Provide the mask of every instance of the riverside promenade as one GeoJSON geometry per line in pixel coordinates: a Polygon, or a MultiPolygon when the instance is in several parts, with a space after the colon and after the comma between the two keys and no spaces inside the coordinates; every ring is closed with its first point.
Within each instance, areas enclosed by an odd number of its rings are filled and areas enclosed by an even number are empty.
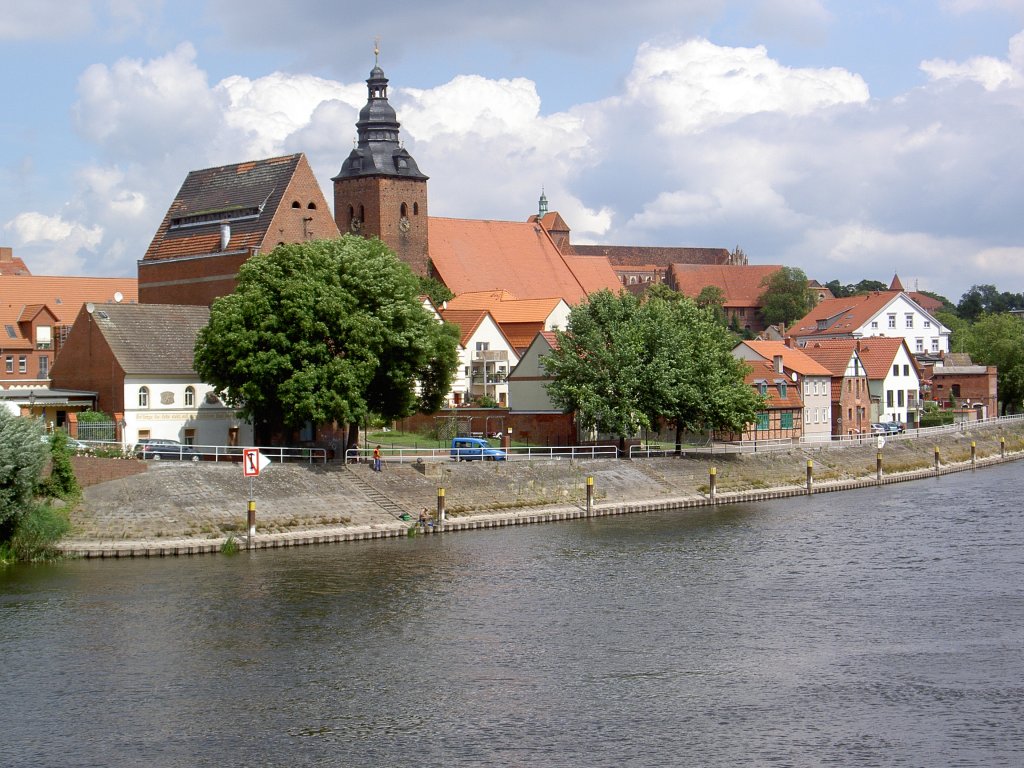
{"type": "MultiPolygon", "coordinates": [[[[812,494],[875,486],[930,478],[1024,458],[1024,422],[966,426],[960,432],[889,439],[882,451],[882,479],[878,481],[874,438],[858,443],[795,446],[785,452],[691,456],[625,460],[435,463],[420,466],[389,464],[378,474],[365,465],[271,465],[252,484],[257,523],[255,548],[271,548],[408,536],[422,509],[435,513],[439,488],[444,488],[448,519],[416,531],[416,535],[465,531],[506,526],[764,500],[807,494],[807,464],[813,462],[812,494]],[[587,512],[586,478],[594,477],[594,502],[587,512]],[[710,498],[710,469],[715,468],[716,498],[710,498]]],[[[86,488],[81,504],[71,512],[73,531],[58,547],[66,554],[87,557],[136,557],[216,553],[229,537],[244,546],[249,485],[238,464],[150,462],[146,471],[86,488]]]]}

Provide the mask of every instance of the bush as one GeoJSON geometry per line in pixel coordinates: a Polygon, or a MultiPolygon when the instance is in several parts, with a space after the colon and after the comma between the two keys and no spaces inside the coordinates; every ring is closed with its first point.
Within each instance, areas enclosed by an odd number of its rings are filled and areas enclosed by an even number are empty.
{"type": "Polygon", "coordinates": [[[0,565],[5,565],[17,561],[33,561],[52,558],[57,554],[52,545],[70,531],[70,522],[66,511],[43,503],[35,503],[21,516],[10,537],[0,544],[0,565]]]}
{"type": "Polygon", "coordinates": [[[113,418],[104,412],[87,410],[77,414],[77,419],[79,423],[92,423],[113,422],[113,418]]]}
{"type": "Polygon", "coordinates": [[[40,483],[40,494],[70,502],[78,499],[82,492],[71,464],[67,436],[63,431],[58,430],[51,435],[50,443],[51,472],[49,477],[40,483]]]}
{"type": "Polygon", "coordinates": [[[6,408],[0,408],[0,544],[9,540],[20,522],[32,506],[38,481],[47,457],[47,446],[41,439],[41,431],[36,421],[11,414],[6,408]]]}

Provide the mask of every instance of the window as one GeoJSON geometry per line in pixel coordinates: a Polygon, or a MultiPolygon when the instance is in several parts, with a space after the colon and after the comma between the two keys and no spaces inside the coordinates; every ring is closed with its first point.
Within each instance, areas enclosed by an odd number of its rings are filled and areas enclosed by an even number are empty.
{"type": "Polygon", "coordinates": [[[297,200],[292,202],[291,206],[293,209],[297,209],[301,208],[301,203],[297,200]]]}
{"type": "Polygon", "coordinates": [[[780,420],[780,425],[782,429],[793,429],[793,416],[792,412],[781,413],[780,420]]]}
{"type": "Polygon", "coordinates": [[[140,429],[138,432],[138,439],[141,440],[149,439],[151,436],[150,430],[146,429],[140,429]]]}
{"type": "Polygon", "coordinates": [[[138,393],[138,407],[143,408],[149,408],[149,391],[147,387],[144,386],[139,388],[138,393]]]}
{"type": "Polygon", "coordinates": [[[897,392],[897,407],[903,407],[905,403],[905,393],[902,389],[897,392]]]}
{"type": "Polygon", "coordinates": [[[759,394],[763,396],[767,395],[768,388],[767,383],[763,382],[759,384],[759,394]]]}
{"type": "Polygon", "coordinates": [[[877,320],[871,322],[871,328],[873,329],[877,329],[878,327],[878,322],[877,320]]]}
{"type": "Polygon", "coordinates": [[[809,380],[805,379],[804,386],[804,392],[805,396],[810,394],[811,392],[811,383],[809,380]]]}
{"type": "Polygon", "coordinates": [[[36,326],[36,349],[50,349],[52,342],[52,331],[51,326],[47,325],[36,326]]]}
{"type": "Polygon", "coordinates": [[[891,313],[887,315],[888,323],[888,328],[896,328],[896,313],[891,313]]]}
{"type": "Polygon", "coordinates": [[[914,328],[914,315],[911,313],[905,313],[905,322],[906,328],[914,328]]]}
{"type": "Polygon", "coordinates": [[[887,390],[886,394],[887,396],[887,407],[891,409],[894,405],[894,394],[892,390],[887,390]]]}
{"type": "Polygon", "coordinates": [[[780,398],[785,399],[787,396],[787,385],[784,383],[779,383],[777,387],[780,398]]]}
{"type": "Polygon", "coordinates": [[[195,445],[195,428],[186,428],[184,431],[184,439],[183,441],[185,445],[195,445]]]}
{"type": "Polygon", "coordinates": [[[757,414],[756,429],[760,431],[767,430],[769,425],[769,416],[767,412],[757,414]]]}
{"type": "Polygon", "coordinates": [[[316,204],[313,202],[309,202],[307,205],[307,209],[310,210],[316,210],[316,204]]]}
{"type": "Polygon", "coordinates": [[[9,338],[14,339],[18,338],[18,334],[13,324],[5,324],[5,328],[9,338]]]}
{"type": "Polygon", "coordinates": [[[931,352],[939,352],[939,342],[938,338],[931,338],[931,352]]]}
{"type": "Polygon", "coordinates": [[[184,405],[187,407],[191,407],[195,405],[195,389],[191,386],[187,386],[185,390],[184,397],[184,405]]]}
{"type": "Polygon", "coordinates": [[[951,385],[951,397],[959,398],[961,395],[961,389],[960,384],[956,383],[951,385]]]}
{"type": "Polygon", "coordinates": [[[19,355],[19,373],[27,373],[27,356],[23,355],[19,355]]]}
{"type": "Polygon", "coordinates": [[[810,413],[811,409],[807,408],[805,408],[805,424],[809,424],[810,422],[810,413]]]}
{"type": "Polygon", "coordinates": [[[48,368],[49,358],[45,355],[39,357],[39,378],[44,379],[48,378],[48,368]]]}
{"type": "Polygon", "coordinates": [[[908,364],[904,364],[903,369],[903,374],[904,376],[908,376],[910,375],[909,366],[908,364]]]}
{"type": "Polygon", "coordinates": [[[924,345],[923,338],[915,338],[915,352],[919,353],[924,351],[924,345]]]}
{"type": "Polygon", "coordinates": [[[899,376],[899,365],[894,363],[893,368],[893,376],[899,376]]]}
{"type": "Polygon", "coordinates": [[[476,351],[485,351],[489,349],[489,342],[481,342],[477,341],[476,344],[476,351]]]}
{"type": "Polygon", "coordinates": [[[928,330],[931,326],[930,320],[924,320],[923,323],[923,327],[928,330]]]}
{"type": "Polygon", "coordinates": [[[14,359],[13,355],[8,355],[5,360],[6,364],[6,373],[14,373],[14,359]]]}

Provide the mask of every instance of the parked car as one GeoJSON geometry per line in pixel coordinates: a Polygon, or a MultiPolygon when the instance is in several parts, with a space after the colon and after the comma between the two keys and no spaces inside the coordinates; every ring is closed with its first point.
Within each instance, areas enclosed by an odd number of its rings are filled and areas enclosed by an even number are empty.
{"type": "Polygon", "coordinates": [[[158,460],[165,459],[188,460],[195,462],[200,460],[200,453],[191,446],[182,444],[176,440],[166,439],[142,439],[135,447],[136,458],[158,460]]]}
{"type": "Polygon", "coordinates": [[[885,425],[881,423],[872,423],[870,426],[870,433],[874,435],[884,435],[889,433],[885,425]]]}
{"type": "MultiPolygon", "coordinates": [[[[81,441],[71,437],[66,437],[66,444],[69,451],[77,453],[89,453],[92,447],[81,441]]],[[[43,434],[40,441],[49,445],[51,442],[51,434],[43,434]]]]}
{"type": "Polygon", "coordinates": [[[896,422],[886,422],[881,425],[886,429],[887,434],[900,434],[904,432],[905,428],[903,424],[896,422]]]}
{"type": "Polygon", "coordinates": [[[507,456],[504,450],[492,447],[486,439],[469,437],[452,438],[450,455],[453,460],[460,461],[482,460],[501,461],[506,460],[507,456]]]}

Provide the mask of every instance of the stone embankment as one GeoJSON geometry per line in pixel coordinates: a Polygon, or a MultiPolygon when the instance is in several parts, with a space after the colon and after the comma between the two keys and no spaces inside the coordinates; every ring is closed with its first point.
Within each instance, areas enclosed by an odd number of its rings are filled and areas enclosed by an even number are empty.
{"type": "MultiPolygon", "coordinates": [[[[445,488],[446,524],[427,528],[426,532],[447,532],[586,517],[586,480],[593,476],[595,492],[590,516],[613,515],[767,499],[806,494],[807,461],[813,462],[813,492],[820,493],[879,484],[876,465],[878,450],[872,439],[858,444],[795,447],[790,451],[765,454],[717,454],[631,460],[440,463],[421,466],[386,464],[383,472],[373,473],[367,465],[273,465],[251,484],[257,508],[257,548],[405,536],[419,514],[424,509],[435,511],[439,487],[445,488]],[[710,468],[716,468],[716,498],[710,499],[710,468]]],[[[147,471],[91,486],[72,515],[73,534],[60,545],[65,553],[93,557],[152,556],[217,552],[229,536],[244,543],[250,484],[237,464],[150,462],[147,471]]],[[[955,433],[918,438],[910,435],[888,441],[882,453],[882,484],[971,469],[972,442],[977,466],[1024,458],[1024,422],[1014,422],[1000,426],[977,426],[955,433]],[[939,451],[939,468],[935,469],[935,449],[939,451]]]]}

